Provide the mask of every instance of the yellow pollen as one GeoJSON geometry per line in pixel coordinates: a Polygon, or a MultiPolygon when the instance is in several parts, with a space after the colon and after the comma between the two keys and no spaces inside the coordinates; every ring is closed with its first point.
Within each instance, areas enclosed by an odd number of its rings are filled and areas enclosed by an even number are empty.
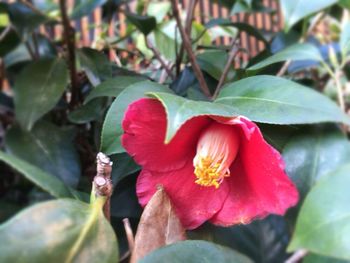
{"type": "Polygon", "coordinates": [[[230,126],[214,122],[203,131],[199,137],[197,144],[197,151],[193,161],[195,179],[195,183],[201,186],[209,187],[213,186],[218,189],[225,178],[230,176],[230,167],[236,157],[239,148],[240,136],[236,130],[230,126]]]}
{"type": "Polygon", "coordinates": [[[200,158],[199,162],[195,166],[194,174],[195,174],[197,179],[196,179],[195,183],[199,184],[199,185],[208,187],[210,186],[214,186],[217,190],[225,177],[229,177],[230,173],[228,169],[226,171],[222,171],[220,168],[222,163],[222,160],[215,162],[210,158],[208,157],[203,157],[205,158],[200,158]]]}

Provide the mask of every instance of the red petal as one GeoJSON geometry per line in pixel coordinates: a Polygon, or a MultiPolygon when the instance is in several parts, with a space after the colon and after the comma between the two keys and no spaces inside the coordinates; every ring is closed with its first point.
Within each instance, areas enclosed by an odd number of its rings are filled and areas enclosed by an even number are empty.
{"type": "Polygon", "coordinates": [[[169,144],[164,144],[167,120],[164,108],[158,100],[154,99],[145,98],[137,101],[129,105],[122,124],[125,133],[122,137],[122,145],[130,155],[134,157],[135,161],[145,169],[162,172],[174,170],[183,167],[190,156],[194,156],[199,135],[204,126],[208,125],[212,120],[204,116],[193,118],[186,122],[178,131],[169,144]]]}
{"type": "Polygon", "coordinates": [[[220,225],[231,225],[241,223],[248,223],[255,218],[262,218],[272,213],[273,214],[283,215],[289,207],[294,206],[298,200],[298,193],[295,187],[284,171],[284,163],[279,153],[264,140],[259,129],[253,122],[241,117],[239,122],[234,123],[242,129],[241,144],[238,156],[231,168],[231,176],[226,179],[230,187],[230,192],[222,208],[211,220],[212,223],[220,225]],[[248,130],[251,134],[246,134],[248,130]]]}
{"type": "Polygon", "coordinates": [[[215,187],[207,187],[201,186],[195,183],[194,167],[193,168],[192,158],[184,167],[178,170],[164,173],[155,172],[143,169],[138,178],[136,189],[140,204],[144,207],[156,191],[157,185],[162,185],[169,196],[174,206],[175,210],[183,225],[187,229],[192,229],[196,228],[209,219],[221,209],[222,205],[228,194],[228,186],[226,182],[223,182],[217,190],[215,187]]]}

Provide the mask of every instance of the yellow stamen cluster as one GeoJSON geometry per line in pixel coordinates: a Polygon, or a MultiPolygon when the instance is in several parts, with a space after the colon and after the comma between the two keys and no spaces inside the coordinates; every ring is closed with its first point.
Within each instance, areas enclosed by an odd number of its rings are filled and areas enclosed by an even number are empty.
{"type": "Polygon", "coordinates": [[[207,187],[211,186],[215,186],[216,189],[218,189],[224,178],[230,176],[229,170],[223,171],[220,169],[222,162],[223,161],[220,161],[214,162],[211,158],[207,157],[203,158],[200,158],[199,162],[195,165],[195,169],[194,174],[195,174],[197,178],[195,182],[196,183],[202,186],[206,186],[207,187]]]}

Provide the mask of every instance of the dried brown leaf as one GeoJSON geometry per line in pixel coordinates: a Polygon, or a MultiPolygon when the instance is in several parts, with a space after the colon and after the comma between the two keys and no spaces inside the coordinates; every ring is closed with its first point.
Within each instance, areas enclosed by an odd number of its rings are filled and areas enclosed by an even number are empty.
{"type": "Polygon", "coordinates": [[[168,196],[162,187],[160,187],[146,206],[140,220],[135,238],[134,247],[131,258],[131,263],[135,263],[149,253],[158,248],[186,239],[185,230],[176,214],[168,196]]]}

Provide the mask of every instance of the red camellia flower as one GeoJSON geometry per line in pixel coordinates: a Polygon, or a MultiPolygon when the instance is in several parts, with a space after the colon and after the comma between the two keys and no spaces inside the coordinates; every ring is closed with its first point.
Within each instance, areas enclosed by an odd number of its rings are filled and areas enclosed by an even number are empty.
{"type": "Polygon", "coordinates": [[[140,205],[145,206],[155,192],[158,185],[162,185],[172,201],[175,209],[184,227],[188,229],[194,229],[208,220],[217,225],[227,226],[242,223],[249,223],[252,219],[265,217],[269,214],[283,215],[289,207],[294,206],[298,200],[298,193],[295,187],[284,171],[284,163],[279,153],[265,141],[257,125],[244,117],[238,116],[229,118],[208,115],[195,117],[184,123],[169,144],[164,144],[166,131],[167,121],[165,109],[157,99],[144,98],[130,104],[126,112],[122,125],[125,132],[122,137],[122,144],[126,150],[142,168],[136,187],[140,205]]]}

